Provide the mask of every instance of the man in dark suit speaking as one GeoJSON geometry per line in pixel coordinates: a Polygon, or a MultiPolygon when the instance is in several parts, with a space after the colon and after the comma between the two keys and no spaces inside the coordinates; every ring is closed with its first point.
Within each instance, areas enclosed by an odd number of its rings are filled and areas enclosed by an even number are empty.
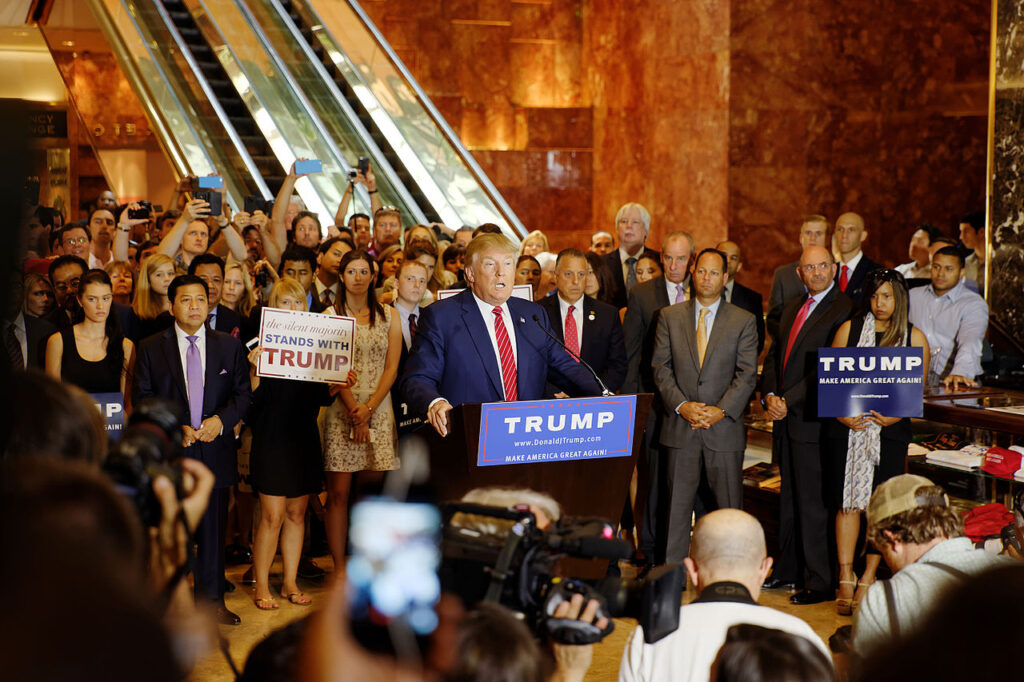
{"type": "Polygon", "coordinates": [[[402,382],[402,389],[411,414],[423,414],[442,437],[448,433],[448,411],[462,403],[532,400],[543,398],[547,380],[571,395],[595,395],[601,391],[593,377],[544,331],[550,328],[547,314],[540,306],[511,296],[518,250],[508,237],[498,234],[483,234],[471,241],[465,256],[465,276],[470,289],[424,308],[402,382]]]}
{"type": "Polygon", "coordinates": [[[658,319],[653,358],[653,372],[666,416],[660,432],[660,443],[667,448],[668,458],[669,520],[666,559],[667,563],[680,563],[688,556],[692,517],[702,470],[706,475],[719,507],[742,508],[742,465],[747,436],[743,415],[755,386],[757,374],[757,334],[754,315],[722,299],[722,290],[728,278],[726,255],[714,249],[705,249],[698,257],[692,274],[696,298],[663,309],[658,319]]]}
{"type": "Polygon", "coordinates": [[[233,428],[245,417],[251,402],[251,393],[248,362],[241,342],[228,334],[207,328],[208,290],[206,283],[196,275],[181,275],[171,282],[167,292],[175,322],[171,328],[139,343],[135,367],[133,400],[156,396],[174,401],[187,418],[183,427],[185,455],[203,462],[215,475],[216,481],[209,505],[196,530],[197,552],[195,571],[195,588],[197,596],[214,601],[221,624],[239,624],[239,618],[224,607],[224,546],[230,488],[235,482],[238,461],[233,428]]]}
{"type": "MultiPolygon", "coordinates": [[[[556,262],[556,277],[557,295],[545,297],[538,302],[546,311],[555,335],[594,369],[611,392],[619,391],[625,379],[627,365],[623,334],[618,311],[613,306],[584,295],[585,282],[587,275],[587,261],[584,253],[576,249],[566,249],[559,253],[556,262]]],[[[549,386],[549,395],[555,392],[549,386]]]]}

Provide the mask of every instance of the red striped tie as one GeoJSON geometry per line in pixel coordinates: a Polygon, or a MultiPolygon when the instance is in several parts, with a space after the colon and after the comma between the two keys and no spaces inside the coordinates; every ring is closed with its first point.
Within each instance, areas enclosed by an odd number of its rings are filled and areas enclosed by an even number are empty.
{"type": "Polygon", "coordinates": [[[565,317],[564,330],[564,337],[566,346],[569,350],[573,360],[578,362],[579,348],[577,327],[574,315],[575,305],[570,305],[565,317]]]}
{"type": "Polygon", "coordinates": [[[500,356],[503,387],[506,401],[517,401],[517,375],[515,359],[509,337],[503,320],[501,307],[493,307],[494,317],[494,328],[500,356]]]}

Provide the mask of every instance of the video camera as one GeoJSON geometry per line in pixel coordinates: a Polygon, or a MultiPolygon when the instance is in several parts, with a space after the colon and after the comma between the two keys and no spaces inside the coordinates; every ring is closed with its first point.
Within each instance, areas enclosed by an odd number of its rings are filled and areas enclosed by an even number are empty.
{"type": "Polygon", "coordinates": [[[614,528],[606,520],[592,518],[563,518],[546,532],[537,528],[535,517],[525,505],[505,508],[458,502],[442,505],[443,523],[441,579],[443,588],[460,596],[466,604],[488,601],[497,602],[522,614],[535,633],[550,635],[554,641],[565,644],[586,644],[599,641],[613,631],[612,617],[635,618],[643,628],[645,643],[656,642],[677,629],[683,586],[683,573],[678,565],[661,566],[652,570],[643,581],[609,576],[597,582],[552,575],[557,563],[564,556],[617,560],[630,557],[632,551],[626,542],[614,538],[614,528]],[[598,616],[608,616],[609,626],[604,630],[578,620],[554,618],[556,607],[576,593],[599,602],[598,616]]]}
{"type": "Polygon", "coordinates": [[[144,526],[155,527],[159,525],[162,514],[161,506],[152,489],[153,480],[160,475],[166,476],[174,486],[179,500],[184,496],[181,462],[183,455],[181,419],[173,402],[155,397],[143,400],[136,404],[122,434],[103,464],[103,470],[112,480],[117,490],[129,498],[137,509],[144,526]]]}

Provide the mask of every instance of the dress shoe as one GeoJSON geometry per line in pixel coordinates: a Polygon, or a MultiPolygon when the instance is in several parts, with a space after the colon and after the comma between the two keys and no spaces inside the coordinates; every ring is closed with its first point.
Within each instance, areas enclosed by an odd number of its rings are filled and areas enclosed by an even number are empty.
{"type": "Polygon", "coordinates": [[[229,610],[225,607],[222,606],[217,608],[215,613],[216,621],[221,625],[226,625],[237,626],[241,623],[239,616],[229,610]]]}
{"type": "Polygon", "coordinates": [[[832,600],[835,596],[827,592],[809,589],[805,589],[791,596],[789,601],[796,605],[810,605],[832,600]]]}
{"type": "Polygon", "coordinates": [[[795,583],[779,577],[772,576],[765,580],[761,587],[765,590],[784,589],[792,589],[795,587],[795,583]]]}
{"type": "Polygon", "coordinates": [[[326,572],[315,564],[311,558],[307,557],[301,557],[297,570],[298,577],[309,580],[321,579],[325,576],[326,572]]]}
{"type": "Polygon", "coordinates": [[[240,581],[242,585],[255,585],[254,567],[250,566],[243,575],[240,581]]]}

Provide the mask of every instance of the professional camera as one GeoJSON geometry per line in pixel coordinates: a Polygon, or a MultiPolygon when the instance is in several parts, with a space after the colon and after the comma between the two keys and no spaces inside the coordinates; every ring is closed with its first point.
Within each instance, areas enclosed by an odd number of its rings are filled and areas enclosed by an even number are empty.
{"type": "Polygon", "coordinates": [[[104,471],[113,481],[116,488],[134,503],[144,524],[153,527],[159,525],[162,514],[161,506],[152,489],[152,483],[158,475],[165,475],[174,485],[179,500],[184,496],[181,463],[183,453],[181,421],[174,403],[161,398],[147,398],[136,405],[119,440],[108,455],[103,466],[104,471]]]}
{"type": "Polygon", "coordinates": [[[585,644],[599,641],[613,630],[612,617],[635,618],[643,628],[645,642],[654,643],[677,629],[683,585],[682,569],[676,564],[654,568],[643,581],[608,576],[598,582],[552,575],[555,565],[563,556],[616,560],[630,557],[630,546],[623,541],[615,539],[612,524],[600,519],[564,518],[545,532],[537,528],[535,517],[524,504],[511,509],[466,503],[450,503],[442,506],[444,522],[441,575],[443,588],[457,594],[469,605],[483,600],[497,602],[522,614],[535,633],[549,635],[557,642],[568,644],[585,644]],[[600,605],[598,616],[608,616],[609,624],[605,631],[577,620],[553,618],[554,611],[561,602],[570,599],[574,593],[582,594],[585,600],[596,599],[600,605]]]}

